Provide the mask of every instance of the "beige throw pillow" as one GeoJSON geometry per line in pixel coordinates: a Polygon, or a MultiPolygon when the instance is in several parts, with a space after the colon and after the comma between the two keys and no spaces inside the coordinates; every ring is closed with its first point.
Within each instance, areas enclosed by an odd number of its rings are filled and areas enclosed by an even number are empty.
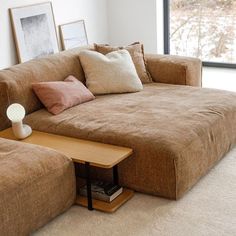
{"type": "Polygon", "coordinates": [[[89,90],[94,94],[124,93],[129,92],[136,92],[142,90],[143,88],[142,84],[139,78],[135,68],[134,64],[130,55],[127,50],[121,50],[109,53],[106,55],[93,51],[89,50],[83,50],[79,55],[81,63],[85,73],[86,80],[86,84],[89,90]]]}
{"type": "Polygon", "coordinates": [[[104,54],[104,55],[113,51],[122,50],[120,49],[125,49],[129,52],[134,63],[135,67],[140,79],[141,79],[142,83],[148,83],[152,82],[152,79],[146,68],[146,64],[144,56],[144,51],[143,46],[141,43],[137,42],[125,47],[116,47],[104,44],[94,44],[95,48],[96,51],[101,53],[104,54]]]}

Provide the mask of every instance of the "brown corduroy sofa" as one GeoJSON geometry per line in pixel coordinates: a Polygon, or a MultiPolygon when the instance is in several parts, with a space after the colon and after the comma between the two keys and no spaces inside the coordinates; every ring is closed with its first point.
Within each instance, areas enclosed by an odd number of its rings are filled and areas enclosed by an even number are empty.
{"type": "Polygon", "coordinates": [[[5,236],[23,236],[28,235],[51,220],[56,216],[68,209],[75,201],[76,192],[75,189],[75,180],[74,167],[72,161],[66,157],[52,150],[37,146],[8,140],[0,138],[0,235],[5,236]]]}
{"type": "MultiPolygon", "coordinates": [[[[21,103],[26,109],[28,115],[25,120],[33,129],[48,132],[133,148],[134,152],[133,156],[120,164],[119,168],[121,184],[137,191],[174,199],[178,199],[196,183],[218,161],[236,144],[236,94],[224,91],[201,88],[201,61],[197,59],[172,56],[146,55],[147,68],[153,79],[153,83],[145,84],[143,91],[137,93],[97,96],[95,100],[69,109],[56,116],[52,115],[45,110],[33,92],[31,84],[35,82],[64,80],[68,75],[73,75],[85,83],[85,78],[78,56],[80,49],[75,49],[41,59],[35,60],[0,71],[0,86],[1,106],[0,129],[5,129],[10,125],[5,115],[6,107],[13,102],[21,103]]],[[[109,178],[110,173],[94,169],[94,172],[102,178],[109,178]]]]}

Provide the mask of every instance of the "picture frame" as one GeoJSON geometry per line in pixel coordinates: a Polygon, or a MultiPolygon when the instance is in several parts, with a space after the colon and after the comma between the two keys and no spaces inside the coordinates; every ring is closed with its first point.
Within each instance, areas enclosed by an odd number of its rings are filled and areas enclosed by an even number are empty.
{"type": "Polygon", "coordinates": [[[64,50],[73,49],[71,48],[86,46],[88,45],[88,40],[87,33],[84,20],[79,20],[77,21],[76,21],[64,24],[59,26],[59,30],[61,38],[62,48],[64,50]]]}
{"type": "Polygon", "coordinates": [[[13,8],[9,9],[12,27],[17,53],[18,59],[20,63],[33,59],[42,57],[46,55],[53,54],[59,52],[59,48],[54,16],[51,1],[43,3],[21,7],[13,8]]]}

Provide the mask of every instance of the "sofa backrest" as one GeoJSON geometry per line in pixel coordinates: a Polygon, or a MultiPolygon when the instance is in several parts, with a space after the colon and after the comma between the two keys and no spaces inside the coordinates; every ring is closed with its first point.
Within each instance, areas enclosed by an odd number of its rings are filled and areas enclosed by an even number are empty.
{"type": "Polygon", "coordinates": [[[78,55],[81,50],[88,49],[92,49],[92,47],[85,47],[81,48],[78,48],[62,52],[42,58],[33,60],[20,64],[16,65],[4,70],[0,70],[0,130],[5,129],[10,126],[10,123],[6,116],[6,110],[9,105],[13,103],[19,103],[24,106],[26,110],[26,115],[40,109],[43,107],[41,103],[34,93],[32,89],[32,83],[35,83],[45,81],[61,81],[65,79],[68,75],[74,75],[78,79],[83,82],[85,82],[85,78],[83,70],[80,63],[78,55]]]}

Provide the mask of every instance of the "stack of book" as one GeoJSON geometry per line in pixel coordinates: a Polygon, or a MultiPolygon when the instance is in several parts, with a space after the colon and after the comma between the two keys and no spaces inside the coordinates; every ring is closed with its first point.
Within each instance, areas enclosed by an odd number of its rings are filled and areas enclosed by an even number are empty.
{"type": "MultiPolygon", "coordinates": [[[[111,202],[112,201],[116,198],[123,192],[123,188],[118,185],[114,185],[113,183],[109,183],[101,181],[95,181],[91,183],[92,198],[103,201],[107,202],[111,202]]],[[[88,197],[87,196],[87,187],[85,184],[84,186],[80,188],[79,193],[80,191],[80,195],[88,197]]]]}

